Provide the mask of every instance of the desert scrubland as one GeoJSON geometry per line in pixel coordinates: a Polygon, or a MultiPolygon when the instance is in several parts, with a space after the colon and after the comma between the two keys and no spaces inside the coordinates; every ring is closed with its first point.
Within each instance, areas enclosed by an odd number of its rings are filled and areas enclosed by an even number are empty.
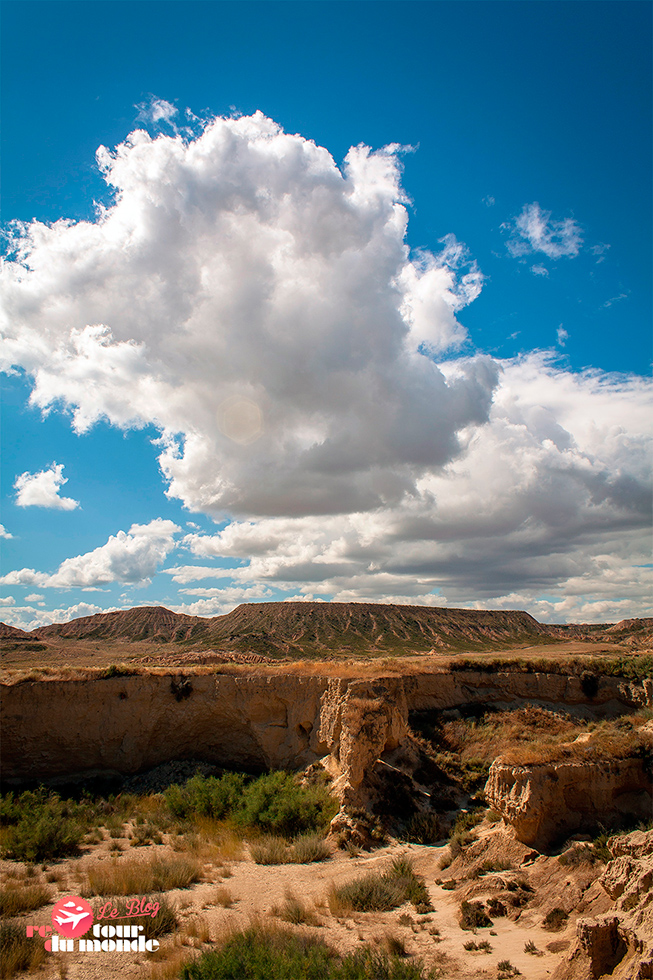
{"type": "Polygon", "coordinates": [[[525,614],[347,604],[265,603],[207,621],[154,609],[101,615],[25,633],[2,630],[2,976],[91,978],[144,977],[310,977],[373,980],[524,978],[644,980],[653,976],[653,898],[651,621],[635,620],[609,626],[544,626],[525,614]],[[51,924],[55,902],[71,894],[90,902],[96,923],[146,923],[145,935],[159,943],[154,951],[45,951],[43,938],[26,932],[51,924]]]}

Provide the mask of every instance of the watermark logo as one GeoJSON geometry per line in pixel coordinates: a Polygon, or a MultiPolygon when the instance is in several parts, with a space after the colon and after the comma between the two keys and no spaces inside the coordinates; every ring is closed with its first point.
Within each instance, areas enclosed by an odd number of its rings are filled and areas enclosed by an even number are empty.
{"type": "Polygon", "coordinates": [[[86,934],[93,924],[94,913],[90,904],[78,896],[66,896],[58,901],[55,905],[51,915],[53,928],[62,936],[69,939],[76,939],[86,934]]]}
{"type": "Polygon", "coordinates": [[[125,923],[124,919],[145,918],[155,918],[160,908],[159,902],[149,900],[147,896],[127,901],[124,909],[120,909],[107,902],[95,914],[91,905],[79,896],[71,895],[60,898],[51,913],[52,925],[26,926],[26,934],[29,939],[38,936],[45,940],[44,946],[47,951],[92,953],[105,952],[155,952],[159,946],[159,940],[146,938],[144,925],[125,923]],[[115,921],[103,924],[102,919],[115,921]],[[84,939],[90,929],[92,934],[84,939]]]}

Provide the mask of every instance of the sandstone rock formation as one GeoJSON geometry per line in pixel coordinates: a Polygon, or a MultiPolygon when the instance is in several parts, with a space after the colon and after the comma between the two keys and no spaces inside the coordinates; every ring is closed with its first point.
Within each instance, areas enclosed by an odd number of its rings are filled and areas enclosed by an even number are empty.
{"type": "Polygon", "coordinates": [[[519,766],[496,760],[491,766],[485,793],[488,804],[510,824],[517,838],[541,851],[579,831],[593,831],[599,824],[613,825],[624,819],[648,819],[653,811],[651,775],[645,758],[626,758],[556,762],[519,766]]]}
{"type": "Polygon", "coordinates": [[[614,980],[651,980],[653,973],[653,831],[637,831],[627,835],[611,838],[607,844],[615,858],[608,864],[600,880],[600,886],[614,902],[613,908],[603,914],[577,920],[577,941],[554,975],[553,980],[598,980],[602,977],[610,977],[614,980]]]}

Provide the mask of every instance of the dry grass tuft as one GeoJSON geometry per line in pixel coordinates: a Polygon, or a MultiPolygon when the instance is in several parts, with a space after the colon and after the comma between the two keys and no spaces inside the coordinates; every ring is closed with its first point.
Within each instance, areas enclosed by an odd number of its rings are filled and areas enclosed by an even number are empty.
{"type": "Polygon", "coordinates": [[[146,860],[129,859],[118,862],[114,859],[102,862],[88,868],[86,885],[82,891],[83,896],[100,895],[121,895],[149,894],[153,892],[164,892],[177,888],[187,888],[201,878],[201,865],[199,861],[188,857],[178,857],[163,859],[153,856],[146,860]]]}
{"type": "Polygon", "coordinates": [[[213,896],[211,904],[215,904],[225,908],[231,908],[235,901],[230,890],[222,885],[221,887],[217,888],[213,896]]]}
{"type": "Polygon", "coordinates": [[[271,910],[271,914],[293,925],[317,925],[317,920],[314,914],[291,890],[286,890],[285,899],[283,904],[280,908],[274,907],[271,910]]]}
{"type": "Polygon", "coordinates": [[[0,915],[9,918],[21,913],[35,910],[51,902],[53,897],[53,890],[39,883],[25,886],[11,879],[0,891],[0,915]]]}
{"type": "Polygon", "coordinates": [[[183,935],[195,940],[199,946],[210,942],[211,938],[210,929],[205,917],[197,915],[188,919],[185,924],[182,936],[183,943],[183,935]]]}

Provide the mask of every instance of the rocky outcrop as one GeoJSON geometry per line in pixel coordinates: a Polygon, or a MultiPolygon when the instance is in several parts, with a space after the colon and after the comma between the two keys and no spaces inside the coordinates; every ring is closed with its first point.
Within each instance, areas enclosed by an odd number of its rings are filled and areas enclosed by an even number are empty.
{"type": "Polygon", "coordinates": [[[570,674],[515,670],[452,669],[448,671],[435,671],[405,678],[406,699],[410,711],[440,710],[475,704],[480,704],[502,709],[528,704],[555,711],[561,711],[589,719],[616,716],[634,708],[653,705],[653,680],[646,678],[640,681],[633,681],[617,676],[595,676],[591,687],[583,676],[570,674]]]}
{"type": "Polygon", "coordinates": [[[628,835],[611,838],[607,844],[614,857],[599,880],[603,889],[615,903],[613,909],[601,915],[578,919],[576,942],[554,975],[553,980],[598,980],[602,977],[610,977],[614,980],[653,980],[653,831],[645,832],[637,831],[628,835]]]}
{"type": "Polygon", "coordinates": [[[650,769],[645,758],[631,758],[556,762],[519,766],[497,760],[492,764],[485,790],[488,805],[498,812],[511,827],[519,840],[542,851],[578,831],[593,831],[601,824],[614,825],[626,819],[649,819],[653,807],[650,769]]]}

